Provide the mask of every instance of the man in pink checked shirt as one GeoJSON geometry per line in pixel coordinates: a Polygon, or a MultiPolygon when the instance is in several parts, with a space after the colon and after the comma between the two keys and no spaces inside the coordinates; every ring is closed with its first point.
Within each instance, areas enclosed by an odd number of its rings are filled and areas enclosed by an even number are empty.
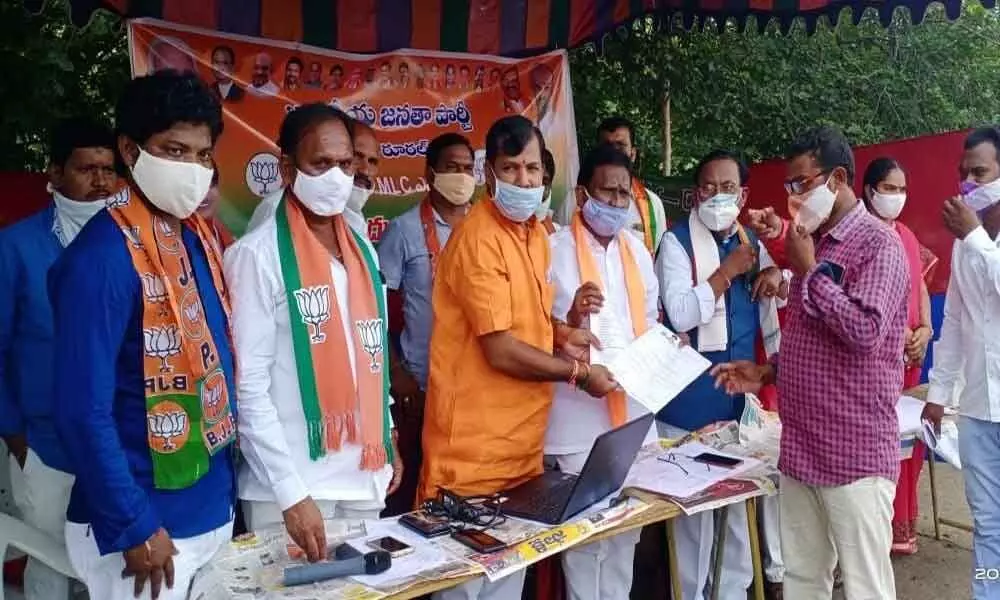
{"type": "Polygon", "coordinates": [[[800,136],[789,149],[787,186],[791,203],[802,203],[786,237],[786,255],[794,273],[780,351],[763,367],[749,362],[724,363],[712,369],[718,383],[732,393],[756,392],[765,383],[777,381],[783,430],[779,466],[781,473],[781,541],[786,564],[784,596],[797,600],[827,600],[831,597],[834,567],[839,557],[848,599],[894,600],[896,596],[890,555],[892,506],[898,469],[898,426],[895,409],[902,387],[904,332],[907,306],[908,266],[897,234],[865,210],[853,193],[854,159],[848,141],[836,130],[819,127],[800,136]]]}

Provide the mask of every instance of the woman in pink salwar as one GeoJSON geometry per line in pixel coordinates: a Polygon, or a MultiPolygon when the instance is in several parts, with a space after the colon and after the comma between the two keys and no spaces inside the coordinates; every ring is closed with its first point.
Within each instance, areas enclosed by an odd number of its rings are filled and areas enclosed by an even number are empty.
{"type": "MultiPolygon", "coordinates": [[[[902,241],[910,271],[910,286],[905,353],[904,390],[919,384],[927,346],[932,336],[929,296],[925,281],[934,261],[926,267],[921,259],[921,247],[912,231],[897,219],[906,201],[906,177],[899,164],[892,158],[879,158],[869,163],[863,178],[863,195],[865,204],[869,211],[894,227],[902,241]]],[[[899,554],[912,554],[917,551],[916,522],[918,513],[917,492],[919,476],[925,455],[925,445],[918,440],[913,447],[912,456],[902,461],[894,505],[892,552],[899,554]]]]}

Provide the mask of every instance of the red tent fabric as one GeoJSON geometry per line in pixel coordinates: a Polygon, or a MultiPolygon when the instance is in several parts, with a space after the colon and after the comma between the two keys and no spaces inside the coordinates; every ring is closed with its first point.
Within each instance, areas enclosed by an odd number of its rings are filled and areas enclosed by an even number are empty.
{"type": "Polygon", "coordinates": [[[5,201],[0,204],[0,228],[40,210],[49,201],[51,196],[46,190],[47,178],[44,174],[36,173],[12,172],[1,172],[0,177],[0,187],[4,188],[5,201]]]}

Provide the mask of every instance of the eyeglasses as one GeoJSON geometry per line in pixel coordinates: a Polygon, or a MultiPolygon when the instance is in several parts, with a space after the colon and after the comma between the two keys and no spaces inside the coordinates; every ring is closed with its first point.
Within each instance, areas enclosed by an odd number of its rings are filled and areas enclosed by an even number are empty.
{"type": "Polygon", "coordinates": [[[792,195],[799,195],[804,193],[810,187],[812,182],[823,176],[828,176],[831,171],[824,171],[802,179],[787,181],[783,184],[787,192],[792,195]]]}
{"type": "Polygon", "coordinates": [[[700,196],[705,199],[710,198],[720,193],[725,194],[738,194],[742,188],[738,183],[732,182],[725,182],[719,186],[709,183],[701,185],[697,188],[700,196]]]}

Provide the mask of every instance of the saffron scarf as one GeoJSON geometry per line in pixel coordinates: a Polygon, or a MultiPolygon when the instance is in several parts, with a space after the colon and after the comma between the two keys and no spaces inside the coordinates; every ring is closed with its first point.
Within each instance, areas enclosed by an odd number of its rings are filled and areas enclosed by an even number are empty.
{"type": "Polygon", "coordinates": [[[648,251],[652,254],[654,251],[654,242],[657,238],[655,215],[651,202],[643,184],[638,178],[632,177],[631,189],[634,201],[642,221],[643,229],[644,243],[648,251]]]}
{"type": "MultiPolygon", "coordinates": [[[[645,287],[634,255],[625,235],[632,235],[622,231],[616,235],[622,264],[634,337],[638,337],[647,331],[645,293],[645,287]]],[[[599,286],[604,294],[601,277],[586,239],[586,232],[578,211],[571,224],[573,232],[581,283],[592,282],[599,286]]],[[[608,408],[612,427],[619,427],[626,422],[627,417],[625,392],[619,389],[607,395],[608,408]]]]}
{"type": "MultiPolygon", "coordinates": [[[[221,367],[215,341],[207,324],[200,294],[182,238],[182,230],[155,213],[131,189],[128,197],[107,209],[122,231],[143,291],[142,329],[143,339],[143,370],[147,419],[147,438],[153,465],[154,484],[157,489],[176,490],[190,487],[210,470],[210,457],[235,441],[236,425],[232,413],[226,376],[221,367]]],[[[229,321],[229,305],[223,280],[221,251],[209,226],[202,217],[194,215],[180,224],[196,233],[207,257],[213,284],[229,321]]]]}
{"type": "Polygon", "coordinates": [[[347,226],[344,215],[335,216],[332,223],[348,278],[349,298],[338,298],[332,278],[329,252],[309,229],[301,204],[288,191],[276,210],[277,241],[281,270],[286,290],[295,360],[311,460],[317,460],[330,451],[339,451],[344,440],[362,445],[360,469],[370,471],[379,470],[391,460],[391,443],[388,412],[389,371],[385,366],[385,351],[388,343],[386,310],[381,278],[372,250],[357,233],[347,226]],[[339,308],[341,302],[348,302],[351,338],[347,340],[339,308]],[[355,352],[354,375],[347,344],[353,344],[355,352]]]}

